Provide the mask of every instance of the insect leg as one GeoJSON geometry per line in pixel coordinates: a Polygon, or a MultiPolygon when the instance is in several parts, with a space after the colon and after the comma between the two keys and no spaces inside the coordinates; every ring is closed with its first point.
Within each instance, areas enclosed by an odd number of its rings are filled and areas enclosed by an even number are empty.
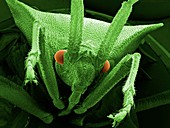
{"type": "Polygon", "coordinates": [[[77,86],[73,86],[72,89],[72,93],[70,97],[69,98],[69,104],[67,109],[62,111],[59,115],[60,116],[66,115],[70,113],[71,111],[79,101],[82,94],[85,92],[86,88],[86,87],[77,86]]]}
{"type": "Polygon", "coordinates": [[[53,104],[59,109],[63,109],[65,107],[64,104],[60,98],[60,96],[59,92],[58,85],[56,77],[54,70],[55,70],[53,66],[53,59],[54,53],[50,50],[51,48],[47,42],[46,42],[44,34],[46,33],[46,29],[44,28],[43,27],[40,31],[40,38],[39,38],[41,43],[39,44],[40,52],[41,50],[40,58],[38,62],[38,64],[37,66],[41,77],[46,87],[49,94],[52,99],[53,104]]]}
{"type": "Polygon", "coordinates": [[[45,41],[44,38],[45,29],[44,32],[39,24],[39,22],[35,21],[33,25],[32,45],[31,51],[30,51],[26,60],[26,78],[25,83],[34,81],[33,82],[37,83],[37,81],[35,78],[34,66],[38,63],[38,66],[40,74],[46,86],[48,92],[53,101],[54,104],[57,108],[62,109],[64,108],[64,104],[63,103],[59,98],[59,92],[55,74],[52,62],[53,58],[53,56],[49,49],[51,49],[45,41]],[[42,43],[39,43],[40,42],[42,43]]]}
{"type": "Polygon", "coordinates": [[[36,20],[33,24],[32,43],[31,50],[28,54],[28,56],[25,63],[26,71],[25,85],[29,82],[33,82],[37,84],[37,82],[34,69],[33,69],[38,61],[39,61],[40,52],[39,47],[39,39],[40,27],[38,22],[36,20]]]}
{"type": "Polygon", "coordinates": [[[83,23],[84,13],[84,9],[83,0],[71,0],[71,15],[70,30],[68,46],[68,53],[70,57],[70,61],[74,61],[73,62],[77,59],[78,55],[79,48],[81,43],[82,43],[82,37],[83,23]]]}
{"type": "Polygon", "coordinates": [[[114,86],[130,72],[128,79],[124,87],[123,88],[123,93],[125,94],[124,98],[125,97],[124,103],[125,107],[130,104],[131,105],[127,107],[129,107],[133,106],[133,96],[135,93],[134,86],[133,88],[134,83],[133,80],[135,79],[139,64],[140,58],[140,54],[138,53],[136,53],[132,55],[129,54],[124,57],[110,72],[102,82],[98,85],[97,86],[94,91],[89,94],[84,101],[80,107],[74,110],[76,114],[81,114],[87,111],[87,109],[91,108],[92,107],[100,101],[114,86]],[[131,98],[130,101],[126,98],[131,98]],[[132,105],[131,103],[132,101],[132,105]],[[132,77],[134,78],[131,78],[132,77]]]}
{"type": "Polygon", "coordinates": [[[113,115],[114,114],[110,114],[108,117],[114,120],[112,128],[113,127],[117,125],[119,125],[119,124],[126,116],[126,115],[130,113],[131,109],[134,105],[134,101],[133,97],[135,94],[135,90],[134,86],[135,80],[139,66],[140,56],[140,54],[136,53],[132,55],[132,63],[129,65],[127,66],[130,66],[130,72],[125,84],[122,89],[123,95],[124,93],[123,107],[124,108],[120,109],[118,113],[113,115]]]}
{"type": "Polygon", "coordinates": [[[111,25],[109,27],[105,37],[101,44],[100,48],[98,52],[98,56],[103,59],[105,60],[109,58],[109,54],[112,49],[113,48],[109,46],[115,45],[116,41],[122,30],[124,25],[127,21],[129,16],[130,16],[132,9],[133,5],[139,0],[128,0],[123,2],[121,7],[112,21],[111,25]]]}

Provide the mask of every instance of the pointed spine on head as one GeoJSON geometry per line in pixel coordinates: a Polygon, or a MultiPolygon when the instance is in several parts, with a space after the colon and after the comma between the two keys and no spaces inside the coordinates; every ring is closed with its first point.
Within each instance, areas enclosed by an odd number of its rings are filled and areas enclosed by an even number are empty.
{"type": "Polygon", "coordinates": [[[83,23],[84,13],[84,9],[83,0],[71,0],[71,15],[70,30],[69,39],[68,48],[68,52],[69,60],[72,61],[76,60],[78,56],[79,48],[80,50],[80,45],[82,41],[82,37],[83,23]]]}

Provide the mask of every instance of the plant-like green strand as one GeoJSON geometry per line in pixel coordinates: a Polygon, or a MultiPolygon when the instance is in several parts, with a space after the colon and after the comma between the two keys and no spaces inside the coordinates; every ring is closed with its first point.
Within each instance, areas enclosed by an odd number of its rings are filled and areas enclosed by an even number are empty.
{"type": "Polygon", "coordinates": [[[137,100],[135,104],[136,104],[136,106],[135,111],[138,112],[146,110],[157,107],[163,105],[170,104],[170,90],[166,91],[164,91],[160,93],[144,98],[137,100]]]}
{"type": "Polygon", "coordinates": [[[37,104],[36,102],[27,92],[11,81],[10,81],[7,79],[1,76],[0,77],[0,96],[3,98],[7,100],[18,107],[19,107],[24,110],[28,112],[29,113],[30,113],[39,118],[44,122],[47,123],[51,123],[53,119],[53,117],[50,113],[46,112],[41,109],[40,108],[37,104]]]}

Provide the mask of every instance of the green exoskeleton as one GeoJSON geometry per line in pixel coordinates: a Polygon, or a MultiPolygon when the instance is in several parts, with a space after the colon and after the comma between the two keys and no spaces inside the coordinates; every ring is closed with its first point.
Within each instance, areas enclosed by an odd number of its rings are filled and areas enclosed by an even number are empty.
{"type": "MultiPolygon", "coordinates": [[[[43,12],[36,10],[17,0],[6,0],[14,18],[16,24],[24,34],[31,46],[31,50],[26,59],[26,70],[25,83],[32,82],[38,84],[38,82],[35,75],[34,68],[37,65],[40,74],[54,105],[59,109],[63,109],[59,115],[59,116],[68,115],[73,109],[76,114],[82,114],[95,105],[122,79],[126,76],[128,76],[125,84],[122,89],[124,95],[123,106],[116,115],[109,115],[108,117],[114,120],[113,127],[122,121],[130,111],[134,104],[133,96],[135,95],[134,83],[138,69],[141,56],[139,53],[133,53],[138,47],[142,38],[148,33],[161,27],[163,24],[142,25],[136,26],[124,26],[132,10],[132,6],[139,0],[130,0],[123,2],[122,6],[114,18],[111,24],[101,21],[84,17],[84,13],[83,0],[71,0],[71,15],[56,13],[43,12]],[[68,106],[66,106],[61,99],[60,93],[59,91],[55,73],[57,73],[62,80],[70,87],[72,92],[68,100],[68,106]],[[80,105],[79,102],[81,97],[91,84],[96,76],[103,72],[107,72],[102,80],[95,88],[84,100],[80,105]],[[55,61],[55,67],[53,64],[55,61]]],[[[29,105],[24,105],[20,104],[20,101],[15,100],[18,106],[43,120],[44,122],[49,123],[52,121],[52,116],[47,113],[40,111],[32,99],[23,91],[16,92],[11,90],[11,93],[18,93],[15,95],[23,95],[23,100],[29,97],[27,101],[30,102],[32,108],[36,108],[37,111],[32,112],[29,105]]],[[[1,96],[4,97],[5,94],[1,96]]]]}

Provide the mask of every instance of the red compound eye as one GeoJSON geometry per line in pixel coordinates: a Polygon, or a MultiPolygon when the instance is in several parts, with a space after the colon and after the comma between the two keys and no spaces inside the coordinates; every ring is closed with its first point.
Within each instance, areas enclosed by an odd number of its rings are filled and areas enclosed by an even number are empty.
{"type": "Polygon", "coordinates": [[[104,65],[104,66],[101,71],[103,72],[103,73],[108,71],[110,68],[110,64],[108,60],[107,59],[104,65]]]}
{"type": "Polygon", "coordinates": [[[66,50],[60,50],[56,52],[54,56],[54,58],[58,64],[64,64],[64,53],[68,51],[66,50]]]}

